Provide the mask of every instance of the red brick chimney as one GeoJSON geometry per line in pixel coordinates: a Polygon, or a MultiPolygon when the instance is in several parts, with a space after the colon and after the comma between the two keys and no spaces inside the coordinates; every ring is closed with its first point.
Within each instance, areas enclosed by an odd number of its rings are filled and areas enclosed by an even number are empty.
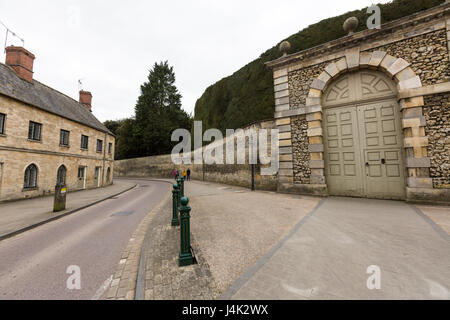
{"type": "Polygon", "coordinates": [[[32,83],[33,77],[33,64],[35,57],[34,55],[22,47],[10,46],[6,48],[6,59],[5,64],[13,68],[17,75],[24,80],[32,83]]]}
{"type": "Polygon", "coordinates": [[[89,111],[93,112],[92,111],[92,104],[91,106],[92,100],[92,95],[90,92],[81,90],[79,93],[79,102],[89,109],[89,111]]]}

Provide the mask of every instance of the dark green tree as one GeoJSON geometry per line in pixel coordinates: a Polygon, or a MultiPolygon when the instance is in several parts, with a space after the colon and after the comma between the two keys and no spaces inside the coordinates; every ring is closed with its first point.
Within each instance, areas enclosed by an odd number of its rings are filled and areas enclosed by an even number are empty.
{"type": "Polygon", "coordinates": [[[170,153],[173,147],[176,143],[171,142],[171,135],[173,131],[179,128],[190,130],[192,121],[191,117],[185,111],[181,109],[181,95],[175,85],[175,75],[172,67],[166,62],[156,63],[150,71],[147,81],[141,87],[141,94],[138,99],[135,109],[135,127],[134,134],[137,150],[139,156],[146,156],[170,153]]]}

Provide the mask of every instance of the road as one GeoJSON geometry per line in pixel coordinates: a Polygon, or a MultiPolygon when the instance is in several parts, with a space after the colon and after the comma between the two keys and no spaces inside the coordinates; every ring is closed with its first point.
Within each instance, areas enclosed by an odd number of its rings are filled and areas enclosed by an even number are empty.
{"type": "Polygon", "coordinates": [[[162,201],[170,190],[170,184],[156,181],[135,180],[137,187],[113,199],[108,200],[58,220],[49,223],[9,239],[0,242],[0,299],[30,299],[85,300],[102,297],[102,288],[115,271],[123,250],[141,221],[148,213],[162,201]],[[69,266],[76,266],[80,267],[81,283],[81,289],[68,290],[67,285],[67,279],[72,276],[66,272],[69,266]]]}

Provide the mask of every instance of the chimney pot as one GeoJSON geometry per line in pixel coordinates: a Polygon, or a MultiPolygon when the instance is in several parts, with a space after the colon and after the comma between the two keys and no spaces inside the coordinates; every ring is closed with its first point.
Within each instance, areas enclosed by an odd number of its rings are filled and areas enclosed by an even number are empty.
{"type": "Polygon", "coordinates": [[[21,79],[25,80],[32,83],[33,79],[33,65],[35,57],[32,53],[28,51],[22,47],[10,46],[6,48],[6,59],[5,64],[11,67],[21,79]]]}
{"type": "Polygon", "coordinates": [[[91,92],[90,92],[82,90],[79,93],[79,102],[85,106],[88,110],[92,112],[92,96],[91,92]]]}

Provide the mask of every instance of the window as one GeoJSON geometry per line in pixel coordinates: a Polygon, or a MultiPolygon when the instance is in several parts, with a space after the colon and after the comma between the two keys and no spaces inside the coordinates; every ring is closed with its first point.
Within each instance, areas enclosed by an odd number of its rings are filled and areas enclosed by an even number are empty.
{"type": "Polygon", "coordinates": [[[57,173],[57,185],[65,185],[66,183],[66,174],[67,170],[65,166],[63,165],[61,165],[58,170],[57,173]]]}
{"type": "Polygon", "coordinates": [[[70,132],[66,130],[62,130],[61,128],[60,133],[60,145],[63,146],[69,146],[69,140],[70,132]]]}
{"type": "Polygon", "coordinates": [[[84,179],[85,173],[85,167],[79,167],[78,170],[78,178],[80,179],[84,179]]]}
{"type": "Polygon", "coordinates": [[[37,141],[41,141],[41,138],[42,124],[31,121],[30,120],[29,126],[28,139],[30,140],[37,141]]]}
{"type": "Polygon", "coordinates": [[[112,143],[109,143],[108,146],[108,153],[111,154],[112,152],[112,143]]]}
{"type": "Polygon", "coordinates": [[[103,145],[103,141],[99,139],[97,139],[97,152],[102,152],[103,145]]]}
{"type": "Polygon", "coordinates": [[[0,134],[4,134],[5,128],[5,123],[6,115],[1,113],[0,114],[0,134]]]}
{"type": "Polygon", "coordinates": [[[24,189],[29,189],[36,188],[37,186],[37,173],[38,173],[36,165],[32,164],[26,168],[24,178],[24,189]]]}
{"type": "Polygon", "coordinates": [[[81,138],[81,148],[84,149],[88,149],[88,136],[82,135],[81,138]]]}

